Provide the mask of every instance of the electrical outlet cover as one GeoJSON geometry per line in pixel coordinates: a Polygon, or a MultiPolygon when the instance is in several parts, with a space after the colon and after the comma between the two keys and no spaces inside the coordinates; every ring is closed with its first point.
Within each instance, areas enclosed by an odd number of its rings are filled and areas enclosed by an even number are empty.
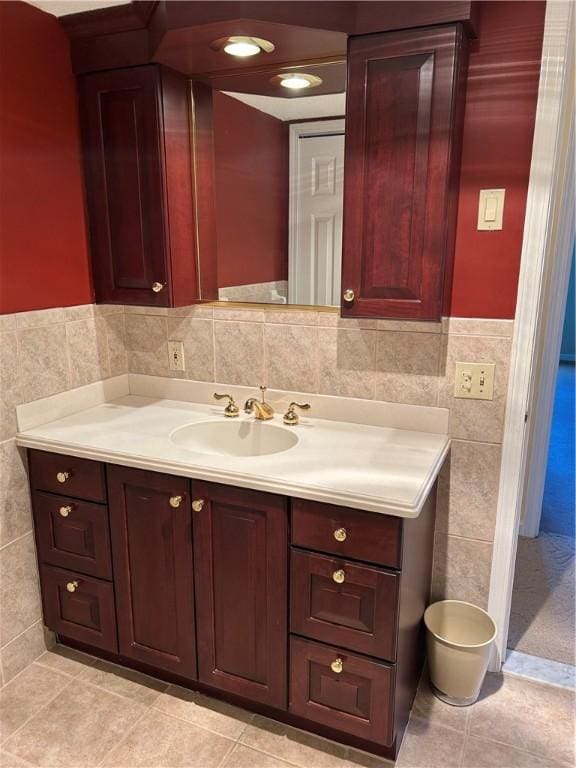
{"type": "Polygon", "coordinates": [[[455,374],[454,397],[459,398],[489,400],[493,399],[495,367],[495,363],[456,362],[455,374]]]}
{"type": "Polygon", "coordinates": [[[183,372],[185,371],[184,348],[183,341],[169,340],[168,343],[169,370],[183,372]]]}

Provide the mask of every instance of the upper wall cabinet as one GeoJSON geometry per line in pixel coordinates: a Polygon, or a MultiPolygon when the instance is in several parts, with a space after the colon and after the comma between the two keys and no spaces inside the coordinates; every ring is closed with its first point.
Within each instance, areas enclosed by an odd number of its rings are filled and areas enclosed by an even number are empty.
{"type": "Polygon", "coordinates": [[[450,292],[458,187],[460,138],[464,96],[466,60],[466,41],[460,24],[350,38],[349,42],[344,189],[344,230],[342,284],[342,316],[347,317],[369,317],[439,320],[450,292]]]}
{"type": "MultiPolygon", "coordinates": [[[[96,298],[98,302],[121,303],[157,306],[179,306],[200,299],[202,291],[197,266],[193,201],[193,182],[194,174],[190,137],[190,85],[185,76],[163,67],[148,65],[87,75],[80,79],[82,128],[92,261],[96,298]]],[[[205,298],[214,298],[207,287],[205,298]]]]}

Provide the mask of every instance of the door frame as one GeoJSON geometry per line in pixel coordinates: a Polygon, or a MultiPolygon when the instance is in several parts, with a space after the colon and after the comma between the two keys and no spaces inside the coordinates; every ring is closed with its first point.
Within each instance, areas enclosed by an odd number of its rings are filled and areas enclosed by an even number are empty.
{"type": "Polygon", "coordinates": [[[345,133],[345,116],[319,120],[313,120],[300,123],[290,123],[289,128],[289,200],[288,223],[289,227],[288,242],[288,304],[295,304],[294,288],[296,277],[296,267],[295,260],[297,245],[298,222],[297,218],[298,204],[298,187],[294,185],[298,170],[300,157],[299,150],[299,139],[306,136],[318,136],[345,133]]]}
{"type": "Polygon", "coordinates": [[[574,147],[574,10],[572,4],[561,0],[547,0],[536,118],[526,211],[502,450],[501,470],[488,608],[499,629],[491,665],[492,671],[499,671],[506,655],[518,536],[523,506],[536,486],[543,485],[547,447],[544,438],[549,432],[565,300],[562,296],[568,279],[574,234],[574,209],[575,199],[573,169],[574,147]]]}

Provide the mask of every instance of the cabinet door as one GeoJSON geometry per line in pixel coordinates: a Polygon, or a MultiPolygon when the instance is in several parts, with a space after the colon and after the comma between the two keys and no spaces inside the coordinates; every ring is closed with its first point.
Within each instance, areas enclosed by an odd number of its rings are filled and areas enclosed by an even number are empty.
{"type": "Polygon", "coordinates": [[[82,126],[93,272],[97,301],[160,306],[189,303],[198,298],[195,251],[190,138],[190,90],[187,78],[166,68],[152,65],[87,75],[80,79],[82,115],[82,126]]]}
{"type": "Polygon", "coordinates": [[[109,502],[120,653],[125,656],[188,678],[196,678],[196,663],[191,516],[187,479],[111,465],[108,469],[109,502]]]}
{"type": "Polygon", "coordinates": [[[460,24],[351,38],[349,42],[345,165],[342,315],[346,317],[378,317],[420,319],[439,319],[442,313],[444,293],[449,293],[453,257],[466,54],[465,41],[460,24]]]}
{"type": "Polygon", "coordinates": [[[287,684],[287,516],[286,501],[283,497],[219,485],[192,481],[193,500],[204,502],[202,510],[193,512],[199,680],[248,699],[280,708],[286,708],[287,684]]]}

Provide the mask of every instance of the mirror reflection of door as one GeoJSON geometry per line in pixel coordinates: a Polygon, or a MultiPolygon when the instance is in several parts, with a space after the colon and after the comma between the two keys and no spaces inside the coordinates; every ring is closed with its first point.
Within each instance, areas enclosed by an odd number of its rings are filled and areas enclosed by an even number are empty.
{"type": "MultiPolygon", "coordinates": [[[[340,290],[343,190],[345,90],[346,63],[340,60],[305,66],[317,75],[320,85],[301,92],[278,86],[274,69],[210,77],[210,106],[203,116],[203,125],[208,125],[213,139],[214,176],[213,181],[216,263],[218,296],[221,301],[332,306],[339,304],[340,290]]],[[[199,250],[201,267],[204,249],[200,240],[199,250]]]]}
{"type": "Polygon", "coordinates": [[[341,274],[344,147],[344,119],[292,124],[290,128],[290,153],[288,302],[294,304],[323,305],[339,305],[341,274]]]}

